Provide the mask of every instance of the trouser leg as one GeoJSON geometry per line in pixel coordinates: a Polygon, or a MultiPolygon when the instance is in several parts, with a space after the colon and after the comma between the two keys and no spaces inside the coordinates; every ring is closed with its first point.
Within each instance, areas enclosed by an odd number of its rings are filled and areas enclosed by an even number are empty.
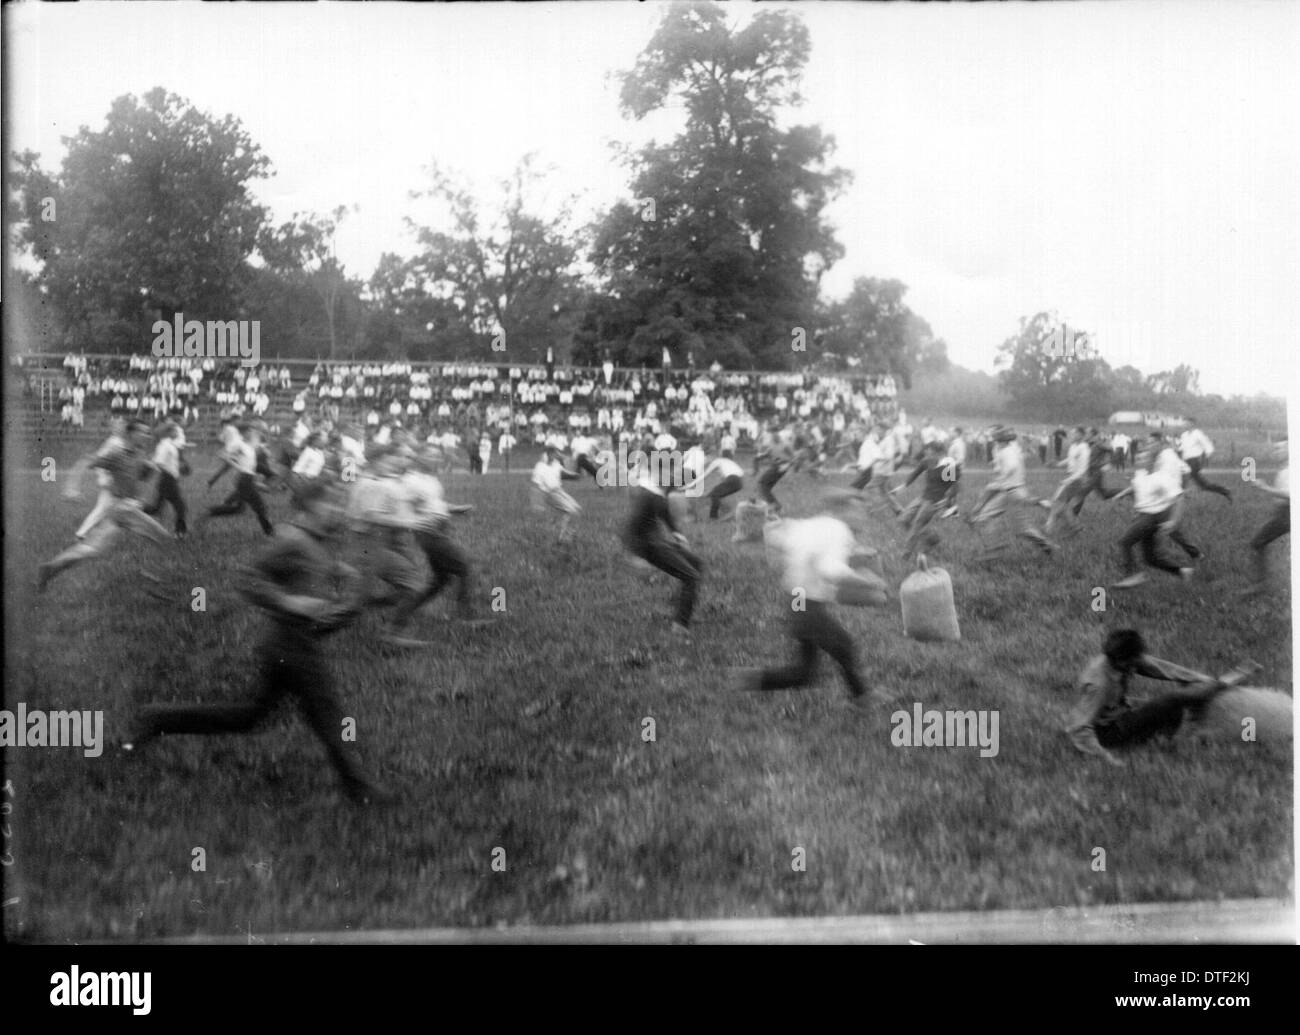
{"type": "Polygon", "coordinates": [[[1260,529],[1252,539],[1250,544],[1255,575],[1258,582],[1266,582],[1268,574],[1266,550],[1271,543],[1282,536],[1289,535],[1290,527],[1289,503],[1279,507],[1272,517],[1260,529]]]}
{"type": "Polygon", "coordinates": [[[698,593],[699,584],[702,574],[702,562],[691,551],[676,542],[655,541],[641,544],[637,554],[660,570],[679,580],[680,584],[676,608],[675,621],[684,626],[689,625],[698,593]]]}
{"type": "Polygon", "coordinates": [[[711,490],[708,496],[710,503],[709,515],[710,519],[718,519],[723,500],[741,491],[744,482],[737,476],[733,475],[725,478],[711,490]]]}

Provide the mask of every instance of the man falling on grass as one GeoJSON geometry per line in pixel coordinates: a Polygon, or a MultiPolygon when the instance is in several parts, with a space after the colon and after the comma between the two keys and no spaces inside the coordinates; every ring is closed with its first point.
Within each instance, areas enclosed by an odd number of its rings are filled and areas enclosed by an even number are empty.
{"type": "Polygon", "coordinates": [[[1260,667],[1248,662],[1218,678],[1148,655],[1142,636],[1135,629],[1118,629],[1106,634],[1102,653],[1091,658],[1076,682],[1081,695],[1072,712],[1066,731],[1078,751],[1097,756],[1116,766],[1124,765],[1112,750],[1140,745],[1158,736],[1171,736],[1179,731],[1186,716],[1194,719],[1214,695],[1245,680],[1260,667]],[[1133,674],[1178,684],[1180,689],[1165,693],[1134,707],[1127,699],[1133,674]]]}
{"type": "Polygon", "coordinates": [[[141,709],[132,738],[122,748],[131,753],[160,735],[241,733],[253,731],[284,697],[292,698],[325,750],[348,796],[359,805],[391,800],[391,796],[368,779],[350,744],[343,740],[344,710],[332,687],[320,640],[355,620],[365,604],[358,573],[336,560],[342,513],[328,486],[318,483],[304,491],[301,511],[291,523],[279,527],[269,547],[254,562],[242,593],[267,614],[266,633],[257,650],[258,691],[251,700],[234,704],[153,705],[141,709]],[[333,587],[343,584],[346,591],[336,597],[333,587]]]}

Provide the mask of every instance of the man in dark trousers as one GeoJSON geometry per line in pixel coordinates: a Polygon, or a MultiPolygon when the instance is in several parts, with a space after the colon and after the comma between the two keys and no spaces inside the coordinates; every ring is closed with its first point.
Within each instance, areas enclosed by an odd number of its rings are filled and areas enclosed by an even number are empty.
{"type": "Polygon", "coordinates": [[[1178,439],[1178,452],[1190,469],[1190,477],[1201,489],[1221,496],[1231,502],[1232,498],[1231,491],[1220,485],[1206,481],[1200,472],[1208,462],[1214,451],[1213,443],[1196,425],[1194,420],[1188,419],[1188,428],[1178,439]]]}
{"type": "Polygon", "coordinates": [[[259,726],[282,698],[291,697],[324,747],[347,795],[359,805],[388,800],[389,795],[370,781],[350,745],[344,741],[343,708],[333,689],[319,640],[353,622],[364,606],[357,573],[335,560],[341,512],[326,486],[317,484],[304,493],[303,510],[292,524],[281,526],[269,548],[255,561],[243,594],[268,614],[267,632],[257,651],[260,689],[252,700],[236,704],[149,705],[140,711],[133,740],[122,747],[131,752],[162,734],[210,734],[248,732],[259,726]],[[349,591],[339,598],[330,594],[330,583],[349,582],[349,591]]]}
{"type": "MultiPolygon", "coordinates": [[[[1275,505],[1269,520],[1260,528],[1250,542],[1251,554],[1254,571],[1254,582],[1242,594],[1251,595],[1264,592],[1268,587],[1267,547],[1277,539],[1290,534],[1289,488],[1289,463],[1278,472],[1272,487],[1260,481],[1255,483],[1258,488],[1273,498],[1275,505]]],[[[1288,443],[1284,441],[1275,446],[1275,452],[1286,462],[1289,455],[1288,443]]]]}
{"type": "Polygon", "coordinates": [[[266,506],[257,486],[260,434],[254,425],[243,423],[238,426],[238,436],[232,440],[218,470],[209,480],[208,485],[212,486],[228,468],[236,471],[236,482],[233,490],[223,503],[210,507],[199,519],[199,524],[207,518],[229,516],[242,513],[247,505],[252,509],[264,534],[270,537],[275,531],[269,518],[266,506]]]}
{"type": "Polygon", "coordinates": [[[471,570],[465,554],[450,536],[451,516],[472,510],[468,505],[447,504],[440,481],[434,474],[441,457],[435,450],[425,449],[418,454],[411,468],[402,475],[401,484],[411,516],[415,543],[426,558],[432,574],[430,582],[419,591],[406,597],[399,605],[393,619],[394,632],[400,636],[414,613],[441,593],[453,579],[457,582],[457,603],[460,619],[473,622],[474,614],[471,597],[471,570]]]}
{"type": "Polygon", "coordinates": [[[689,640],[689,628],[702,575],[702,561],[688,548],[686,537],[680,530],[668,502],[665,486],[659,483],[667,480],[667,472],[658,472],[643,467],[637,474],[637,483],[631,490],[632,510],[623,532],[623,543],[630,553],[680,581],[673,628],[676,635],[689,640]]]}
{"type": "Polygon", "coordinates": [[[824,651],[835,662],[844,680],[850,701],[858,705],[886,697],[870,691],[860,671],[852,636],[836,619],[832,610],[842,586],[865,580],[877,606],[887,603],[888,595],[883,586],[854,571],[849,562],[858,536],[865,528],[865,502],[850,490],[837,489],[824,494],[821,513],[813,518],[783,522],[772,535],[784,558],[782,583],[790,611],[789,631],[796,648],[794,659],[784,667],[742,670],[739,675],[741,690],[761,692],[806,688],[815,680],[818,655],[824,651]]]}
{"type": "Polygon", "coordinates": [[[187,510],[180,488],[181,466],[183,459],[178,443],[181,436],[180,429],[175,423],[168,421],[159,428],[157,442],[151,463],[157,470],[159,479],[156,500],[144,509],[144,513],[152,517],[160,513],[164,504],[170,504],[174,513],[175,536],[179,539],[184,538],[187,532],[187,510]]]}

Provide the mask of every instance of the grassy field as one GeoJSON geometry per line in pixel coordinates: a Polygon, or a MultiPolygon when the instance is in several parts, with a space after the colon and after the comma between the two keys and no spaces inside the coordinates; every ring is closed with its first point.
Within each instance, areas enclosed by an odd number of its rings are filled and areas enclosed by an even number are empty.
{"type": "MultiPolygon", "coordinates": [[[[899,609],[841,609],[873,685],[897,702],[853,710],[825,658],[818,686],[802,693],[741,695],[727,669],[784,659],[784,596],[760,546],[730,544],[731,525],[699,523],[689,531],[706,567],[693,644],[679,649],[668,636],[674,582],[630,571],[616,542],[627,492],[574,482],[583,510],[577,544],[561,548],[527,507],[526,477],[449,478],[449,497],[477,505],[456,530],[475,563],[481,609],[503,588],[507,610],[477,631],[446,622],[442,600],[416,619],[432,649],[400,652],[376,642],[377,615],[329,640],[329,659],[366,763],[402,800],[369,811],[348,806],[305,723],[287,711],[253,737],[165,738],[138,755],[26,749],[5,752],[14,790],[5,920],[9,935],[42,940],[407,927],[904,912],[1293,895],[1292,754],[1263,745],[1207,746],[1181,740],[1135,753],[1121,771],[1078,755],[1061,732],[1076,674],[1110,625],[1137,624],[1157,655],[1215,672],[1249,656],[1265,665],[1258,682],[1291,690],[1289,539],[1274,547],[1275,595],[1239,603],[1249,536],[1269,510],[1263,494],[1240,490],[1236,505],[1193,492],[1188,531],[1210,554],[1193,584],[1162,578],[1092,611],[1092,589],[1119,576],[1113,543],[1129,516],[1129,505],[1088,502],[1086,530],[1050,561],[1019,547],[982,565],[964,523],[942,521],[941,561],[952,573],[964,642],[946,646],[904,639],[899,609]],[[998,709],[1001,751],[893,747],[889,715],[917,701],[929,708],[998,709]],[[206,850],[206,871],[191,870],[194,847],[206,850]],[[643,718],[655,719],[655,741],[642,740],[643,718]],[[1106,871],[1092,870],[1096,847],[1106,849],[1106,871]],[[493,849],[504,848],[505,872],[493,871],[493,849]],[[791,868],[795,849],[805,850],[806,872],[791,868]]],[[[122,739],[135,708],[148,701],[232,700],[250,691],[257,613],[238,606],[233,569],[263,545],[251,515],[211,523],[190,541],[162,550],[138,541],[34,594],[35,566],[65,544],[92,501],[70,502],[34,475],[12,474],[6,495],[6,707],[103,709],[109,744],[122,739]],[[173,602],[155,600],[141,569],[158,574],[173,602]],[[190,610],[190,589],[206,588],[208,612],[190,610]]],[[[818,483],[799,473],[777,487],[792,516],[810,512],[818,483]]],[[[881,515],[873,532],[895,589],[901,579],[897,529],[881,515]]],[[[1030,487],[1047,495],[1057,476],[1038,471],[1030,487]]],[[[968,503],[987,476],[974,469],[964,491],[968,503]]],[[[203,499],[199,471],[186,484],[193,505],[203,499]]]]}

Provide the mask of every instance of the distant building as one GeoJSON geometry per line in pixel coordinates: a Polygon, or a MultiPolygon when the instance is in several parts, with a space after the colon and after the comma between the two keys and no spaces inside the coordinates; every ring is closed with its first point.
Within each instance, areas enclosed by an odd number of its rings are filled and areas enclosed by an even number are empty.
{"type": "Polygon", "coordinates": [[[1172,429],[1181,429],[1187,427],[1189,423],[1184,417],[1158,412],[1118,411],[1111,414],[1106,423],[1113,425],[1138,425],[1157,430],[1172,429]]]}

